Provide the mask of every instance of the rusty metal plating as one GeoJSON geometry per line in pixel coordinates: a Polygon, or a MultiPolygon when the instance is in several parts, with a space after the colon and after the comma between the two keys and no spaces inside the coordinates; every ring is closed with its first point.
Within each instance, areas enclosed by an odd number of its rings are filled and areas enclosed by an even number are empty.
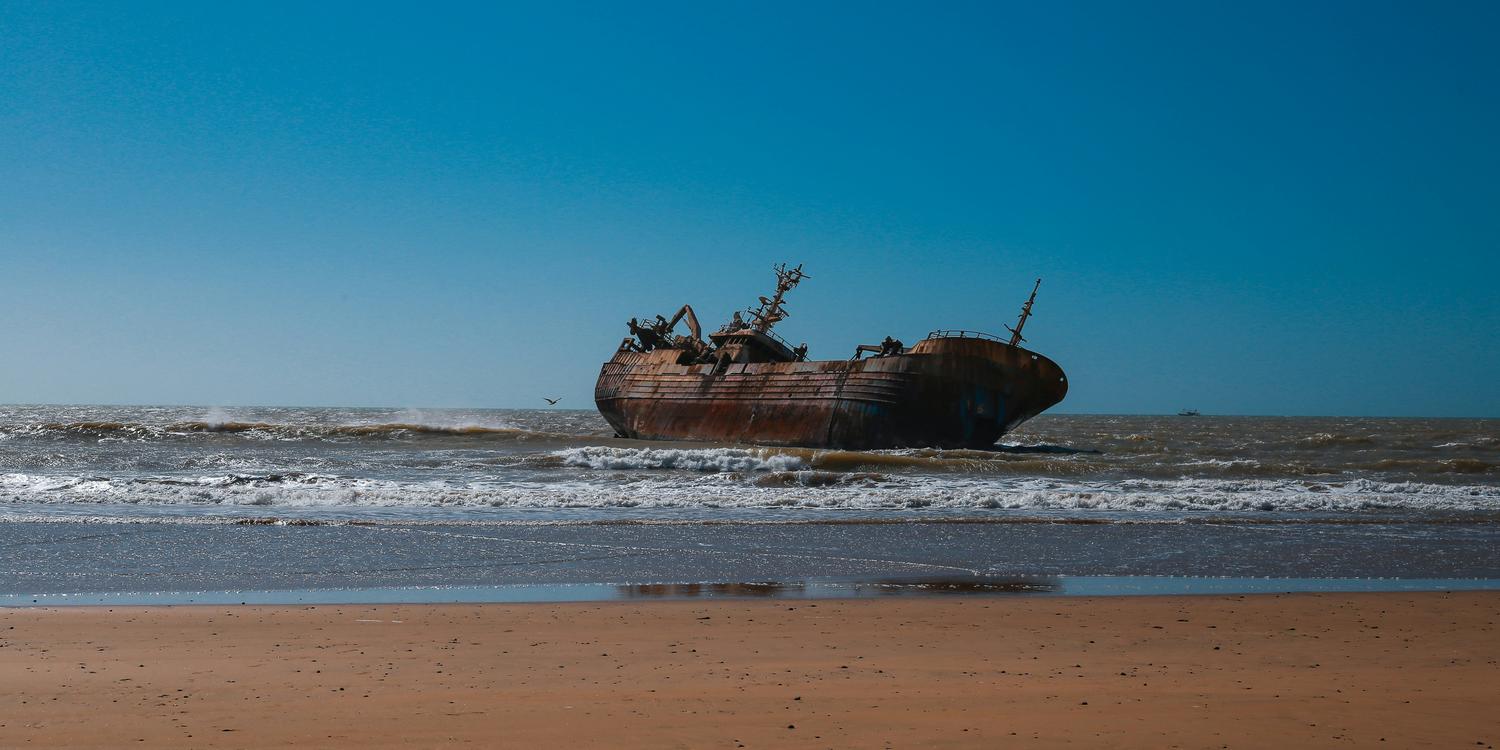
{"type": "Polygon", "coordinates": [[[888,335],[880,345],[860,345],[848,360],[807,361],[805,344],[794,348],[770,330],[786,317],[785,294],[807,276],[800,265],[790,270],[777,265],[777,290],[771,298],[761,297],[748,322],[738,313],[704,343],[691,308],[686,305],[670,320],[658,315],[655,322],[630,321],[631,336],[602,368],[594,393],[599,410],[620,436],[640,439],[683,440],[856,449],[904,447],[989,447],[1004,433],[1061,401],[1067,393],[1066,375],[1051,359],[1017,346],[1037,293],[1034,287],[1009,342],[977,332],[938,330],[910,348],[888,335]],[[671,331],[685,317],[689,322],[690,336],[676,336],[671,331]]]}

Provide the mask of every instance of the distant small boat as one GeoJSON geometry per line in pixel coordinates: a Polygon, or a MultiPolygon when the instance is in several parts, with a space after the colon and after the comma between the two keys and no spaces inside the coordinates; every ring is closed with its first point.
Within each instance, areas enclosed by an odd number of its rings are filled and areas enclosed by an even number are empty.
{"type": "Polygon", "coordinates": [[[1191,417],[1200,416],[1200,412],[1195,409],[1184,409],[1178,412],[1178,416],[1191,417]]]}

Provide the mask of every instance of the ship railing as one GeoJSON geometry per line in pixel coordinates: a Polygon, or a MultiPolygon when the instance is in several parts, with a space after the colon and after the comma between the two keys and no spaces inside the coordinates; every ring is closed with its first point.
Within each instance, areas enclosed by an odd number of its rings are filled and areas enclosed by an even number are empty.
{"type": "MultiPolygon", "coordinates": [[[[769,337],[787,347],[789,350],[794,348],[790,343],[771,329],[767,329],[759,332],[766,334],[769,337]]],[[[729,324],[725,324],[715,333],[722,334],[727,334],[732,333],[736,330],[758,330],[749,325],[746,325],[738,329],[729,324]]]]}
{"type": "Polygon", "coordinates": [[[793,348],[791,344],[782,337],[775,333],[773,330],[768,329],[763,332],[789,349],[793,348]]]}
{"type": "Polygon", "coordinates": [[[969,338],[993,341],[1003,343],[1008,343],[1008,341],[991,334],[975,331],[956,329],[941,329],[930,332],[927,336],[926,339],[957,338],[969,338]]]}

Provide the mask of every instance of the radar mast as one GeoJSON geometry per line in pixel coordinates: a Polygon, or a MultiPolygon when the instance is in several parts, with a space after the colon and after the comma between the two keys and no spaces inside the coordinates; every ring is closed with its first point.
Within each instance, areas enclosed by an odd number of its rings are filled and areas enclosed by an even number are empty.
{"type": "Polygon", "coordinates": [[[1022,335],[1022,330],[1030,315],[1041,280],[1039,277],[1027,301],[1023,304],[1017,325],[1013,328],[1006,326],[1006,329],[1013,334],[1008,344],[1012,346],[1017,346],[1026,340],[1022,335]]]}
{"type": "Polygon", "coordinates": [[[781,263],[774,267],[779,280],[773,298],[760,297],[761,306],[757,309],[748,312],[754,317],[753,330],[768,332],[778,322],[789,316],[783,305],[784,295],[799,284],[802,279],[811,277],[802,271],[802,264],[790,270],[786,269],[786,263],[781,263]]]}

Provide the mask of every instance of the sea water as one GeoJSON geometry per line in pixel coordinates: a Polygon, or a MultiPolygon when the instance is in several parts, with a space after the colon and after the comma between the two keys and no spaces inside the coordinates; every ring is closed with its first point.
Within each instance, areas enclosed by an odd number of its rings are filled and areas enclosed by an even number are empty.
{"type": "Polygon", "coordinates": [[[1103,576],[1189,576],[1440,579],[1500,578],[1500,420],[1043,415],[986,450],[848,451],[620,440],[592,410],[466,410],[166,407],[0,406],[0,594],[89,592],[575,584],[631,585],[761,581],[1103,576]]]}

